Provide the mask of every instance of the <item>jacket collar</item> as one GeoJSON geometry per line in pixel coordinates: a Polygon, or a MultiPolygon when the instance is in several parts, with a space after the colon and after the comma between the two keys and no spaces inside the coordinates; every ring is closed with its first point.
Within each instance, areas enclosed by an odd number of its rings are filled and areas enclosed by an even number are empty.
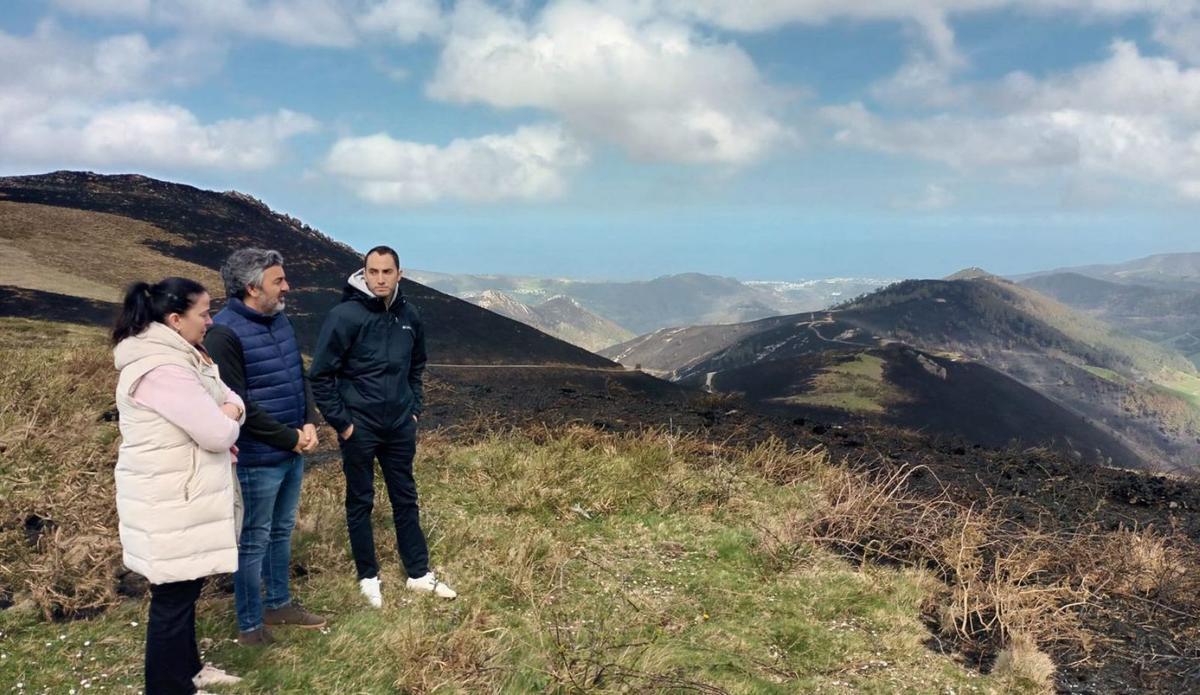
{"type": "Polygon", "coordinates": [[[245,304],[243,300],[234,297],[229,299],[226,306],[232,311],[250,320],[258,323],[267,324],[273,323],[282,312],[271,315],[266,315],[251,308],[245,304]]]}
{"type": "Polygon", "coordinates": [[[149,356],[179,354],[199,368],[209,362],[205,355],[195,346],[189,343],[176,332],[161,322],[151,322],[147,328],[140,334],[126,338],[114,348],[114,362],[117,369],[121,369],[135,361],[149,356]]]}

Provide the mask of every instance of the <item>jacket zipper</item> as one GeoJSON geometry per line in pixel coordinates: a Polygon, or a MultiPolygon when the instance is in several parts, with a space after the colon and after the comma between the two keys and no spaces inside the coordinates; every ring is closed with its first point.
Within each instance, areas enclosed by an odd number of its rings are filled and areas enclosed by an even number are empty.
{"type": "Polygon", "coordinates": [[[183,489],[185,502],[190,501],[190,486],[192,483],[196,476],[198,466],[196,460],[196,451],[195,447],[192,447],[191,456],[191,462],[188,476],[185,481],[184,490],[183,489]]]}

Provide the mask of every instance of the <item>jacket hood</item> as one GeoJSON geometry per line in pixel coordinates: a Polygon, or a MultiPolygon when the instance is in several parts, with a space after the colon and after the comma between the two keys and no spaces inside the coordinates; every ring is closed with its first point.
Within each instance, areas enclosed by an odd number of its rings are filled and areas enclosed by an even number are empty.
{"type": "Polygon", "coordinates": [[[152,322],[142,333],[122,340],[113,350],[115,368],[119,370],[143,358],[155,356],[172,356],[192,360],[198,359],[198,350],[177,333],[161,322],[152,322]]]}
{"type": "Polygon", "coordinates": [[[342,301],[356,300],[385,309],[404,304],[404,299],[398,283],[389,302],[385,302],[373,294],[366,283],[364,269],[359,269],[350,275],[347,281],[347,285],[343,293],[342,301]]]}

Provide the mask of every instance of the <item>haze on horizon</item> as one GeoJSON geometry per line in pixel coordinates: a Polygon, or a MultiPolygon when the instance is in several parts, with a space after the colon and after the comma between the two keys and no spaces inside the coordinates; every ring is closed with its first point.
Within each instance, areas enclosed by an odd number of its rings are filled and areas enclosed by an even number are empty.
{"type": "Polygon", "coordinates": [[[409,267],[441,272],[630,280],[687,272],[780,282],[833,277],[940,277],[972,265],[1006,275],[1200,249],[1194,222],[1200,209],[1200,0],[1166,3],[1005,0],[917,0],[903,5],[772,0],[740,4],[670,0],[557,0],[513,3],[478,0],[236,0],[206,4],[167,0],[16,0],[0,18],[0,176],[72,169],[143,174],[217,190],[240,189],[358,248],[385,241],[399,247],[409,267]]]}

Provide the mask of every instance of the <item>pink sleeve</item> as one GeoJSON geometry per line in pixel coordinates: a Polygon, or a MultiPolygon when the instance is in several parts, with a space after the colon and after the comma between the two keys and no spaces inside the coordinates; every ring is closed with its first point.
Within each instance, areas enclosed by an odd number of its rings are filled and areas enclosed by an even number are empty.
{"type": "MultiPolygon", "coordinates": [[[[183,367],[172,365],[165,365],[153,369],[146,373],[138,383],[132,395],[137,403],[156,412],[175,425],[181,428],[203,449],[214,452],[226,451],[236,442],[240,429],[239,424],[225,415],[195,374],[183,367]]],[[[237,394],[232,394],[228,401],[240,404],[237,394]]]]}
{"type": "Polygon", "coordinates": [[[243,400],[237,393],[222,382],[225,387],[227,392],[226,403],[231,403],[236,405],[241,411],[241,415],[238,421],[239,424],[244,424],[245,418],[245,405],[243,400]]]}

